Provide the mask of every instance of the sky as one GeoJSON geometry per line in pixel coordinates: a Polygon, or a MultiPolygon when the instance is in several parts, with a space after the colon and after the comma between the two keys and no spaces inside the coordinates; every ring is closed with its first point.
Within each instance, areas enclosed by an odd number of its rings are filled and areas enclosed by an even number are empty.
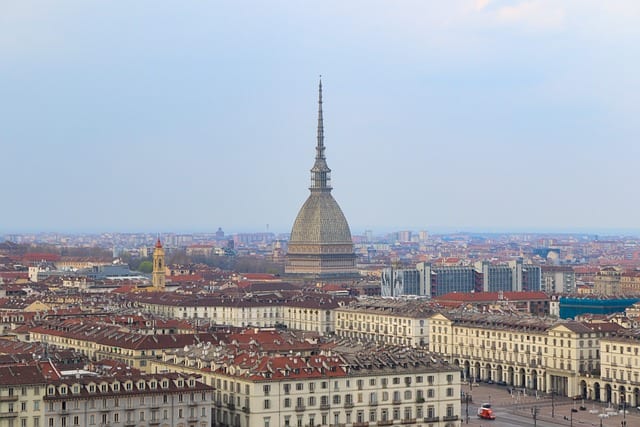
{"type": "Polygon", "coordinates": [[[355,233],[370,229],[571,231],[597,229],[640,229],[640,198],[635,186],[640,180],[640,3],[636,0],[482,0],[168,1],[2,0],[0,12],[0,233],[36,231],[83,232],[99,231],[206,232],[222,227],[227,232],[288,232],[307,195],[315,152],[318,77],[322,75],[327,163],[332,170],[333,193],[355,233]]]}

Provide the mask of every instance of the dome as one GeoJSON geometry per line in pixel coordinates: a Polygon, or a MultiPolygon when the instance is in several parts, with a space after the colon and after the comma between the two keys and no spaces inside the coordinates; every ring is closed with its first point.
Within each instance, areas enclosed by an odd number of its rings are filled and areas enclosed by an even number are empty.
{"type": "Polygon", "coordinates": [[[352,244],[352,239],[348,223],[341,209],[333,197],[330,192],[312,192],[301,208],[294,222],[289,242],[289,244],[330,244],[352,244]]]}

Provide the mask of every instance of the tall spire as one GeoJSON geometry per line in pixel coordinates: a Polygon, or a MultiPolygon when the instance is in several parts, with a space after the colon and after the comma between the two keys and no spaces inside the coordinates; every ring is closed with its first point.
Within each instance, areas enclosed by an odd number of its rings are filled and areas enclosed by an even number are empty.
{"type": "Polygon", "coordinates": [[[311,185],[310,190],[315,191],[331,191],[330,176],[331,171],[326,162],[325,156],[323,114],[322,103],[322,86],[321,75],[320,77],[319,86],[318,109],[317,141],[315,163],[311,170],[311,185]]]}
{"type": "Polygon", "coordinates": [[[318,109],[318,113],[317,136],[316,159],[324,158],[324,130],[323,121],[322,98],[322,86],[321,75],[320,77],[319,86],[318,109]]]}

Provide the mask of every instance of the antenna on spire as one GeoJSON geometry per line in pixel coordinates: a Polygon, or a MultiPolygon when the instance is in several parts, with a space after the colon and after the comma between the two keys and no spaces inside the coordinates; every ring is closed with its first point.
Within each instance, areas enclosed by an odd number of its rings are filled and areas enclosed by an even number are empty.
{"type": "Polygon", "coordinates": [[[322,76],[320,75],[318,90],[318,112],[317,135],[317,141],[315,162],[313,167],[311,170],[311,185],[310,189],[316,191],[331,191],[330,178],[330,173],[331,171],[326,164],[324,140],[324,135],[322,99],[322,76]]]}

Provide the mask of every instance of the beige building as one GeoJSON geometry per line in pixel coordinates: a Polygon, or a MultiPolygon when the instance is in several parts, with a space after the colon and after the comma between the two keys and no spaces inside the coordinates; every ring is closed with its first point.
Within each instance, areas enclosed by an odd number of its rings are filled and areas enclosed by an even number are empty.
{"type": "Polygon", "coordinates": [[[465,377],[477,381],[490,380],[528,389],[568,396],[580,395],[580,376],[600,371],[600,339],[610,333],[611,329],[598,324],[591,324],[572,321],[561,321],[543,318],[479,313],[456,312],[447,314],[439,313],[429,319],[431,331],[430,347],[433,352],[450,358],[452,364],[460,367],[465,377]]]}
{"type": "Polygon", "coordinates": [[[45,427],[43,396],[45,390],[46,380],[41,368],[36,364],[17,366],[0,366],[0,427],[45,427]]]}
{"type": "Polygon", "coordinates": [[[137,304],[146,311],[162,316],[180,319],[207,319],[211,324],[241,327],[274,327],[280,325],[290,328],[323,333],[335,332],[335,309],[351,299],[337,298],[323,294],[310,294],[306,296],[297,296],[287,297],[275,294],[259,297],[201,296],[155,293],[135,296],[137,304]]]}
{"type": "Polygon", "coordinates": [[[167,354],[164,361],[154,361],[151,365],[156,372],[171,371],[202,374],[208,377],[207,382],[216,385],[214,422],[236,427],[273,426],[338,426],[361,427],[372,425],[384,426],[396,424],[451,427],[460,425],[461,414],[459,370],[417,351],[407,351],[393,355],[384,351],[350,355],[324,354],[308,356],[264,356],[239,354],[230,359],[207,360],[187,364],[167,354]]]}
{"type": "Polygon", "coordinates": [[[613,336],[604,337],[600,339],[600,352],[601,358],[600,375],[589,375],[580,380],[580,394],[587,398],[616,405],[625,405],[629,407],[640,407],[640,330],[635,329],[620,331],[613,336]]]}
{"type": "Polygon", "coordinates": [[[425,304],[415,300],[407,300],[372,298],[365,298],[335,310],[336,324],[336,335],[346,337],[372,341],[382,344],[387,344],[420,347],[427,345],[429,340],[428,318],[433,314],[432,310],[426,308],[425,304]]]}
{"type": "Polygon", "coordinates": [[[173,373],[167,373],[155,375],[142,375],[127,371],[107,376],[98,376],[94,374],[81,374],[62,377],[47,383],[43,390],[47,392],[42,398],[46,422],[43,427],[115,426],[129,427],[148,426],[171,427],[210,427],[213,403],[213,388],[200,382],[198,376],[173,373]]]}

